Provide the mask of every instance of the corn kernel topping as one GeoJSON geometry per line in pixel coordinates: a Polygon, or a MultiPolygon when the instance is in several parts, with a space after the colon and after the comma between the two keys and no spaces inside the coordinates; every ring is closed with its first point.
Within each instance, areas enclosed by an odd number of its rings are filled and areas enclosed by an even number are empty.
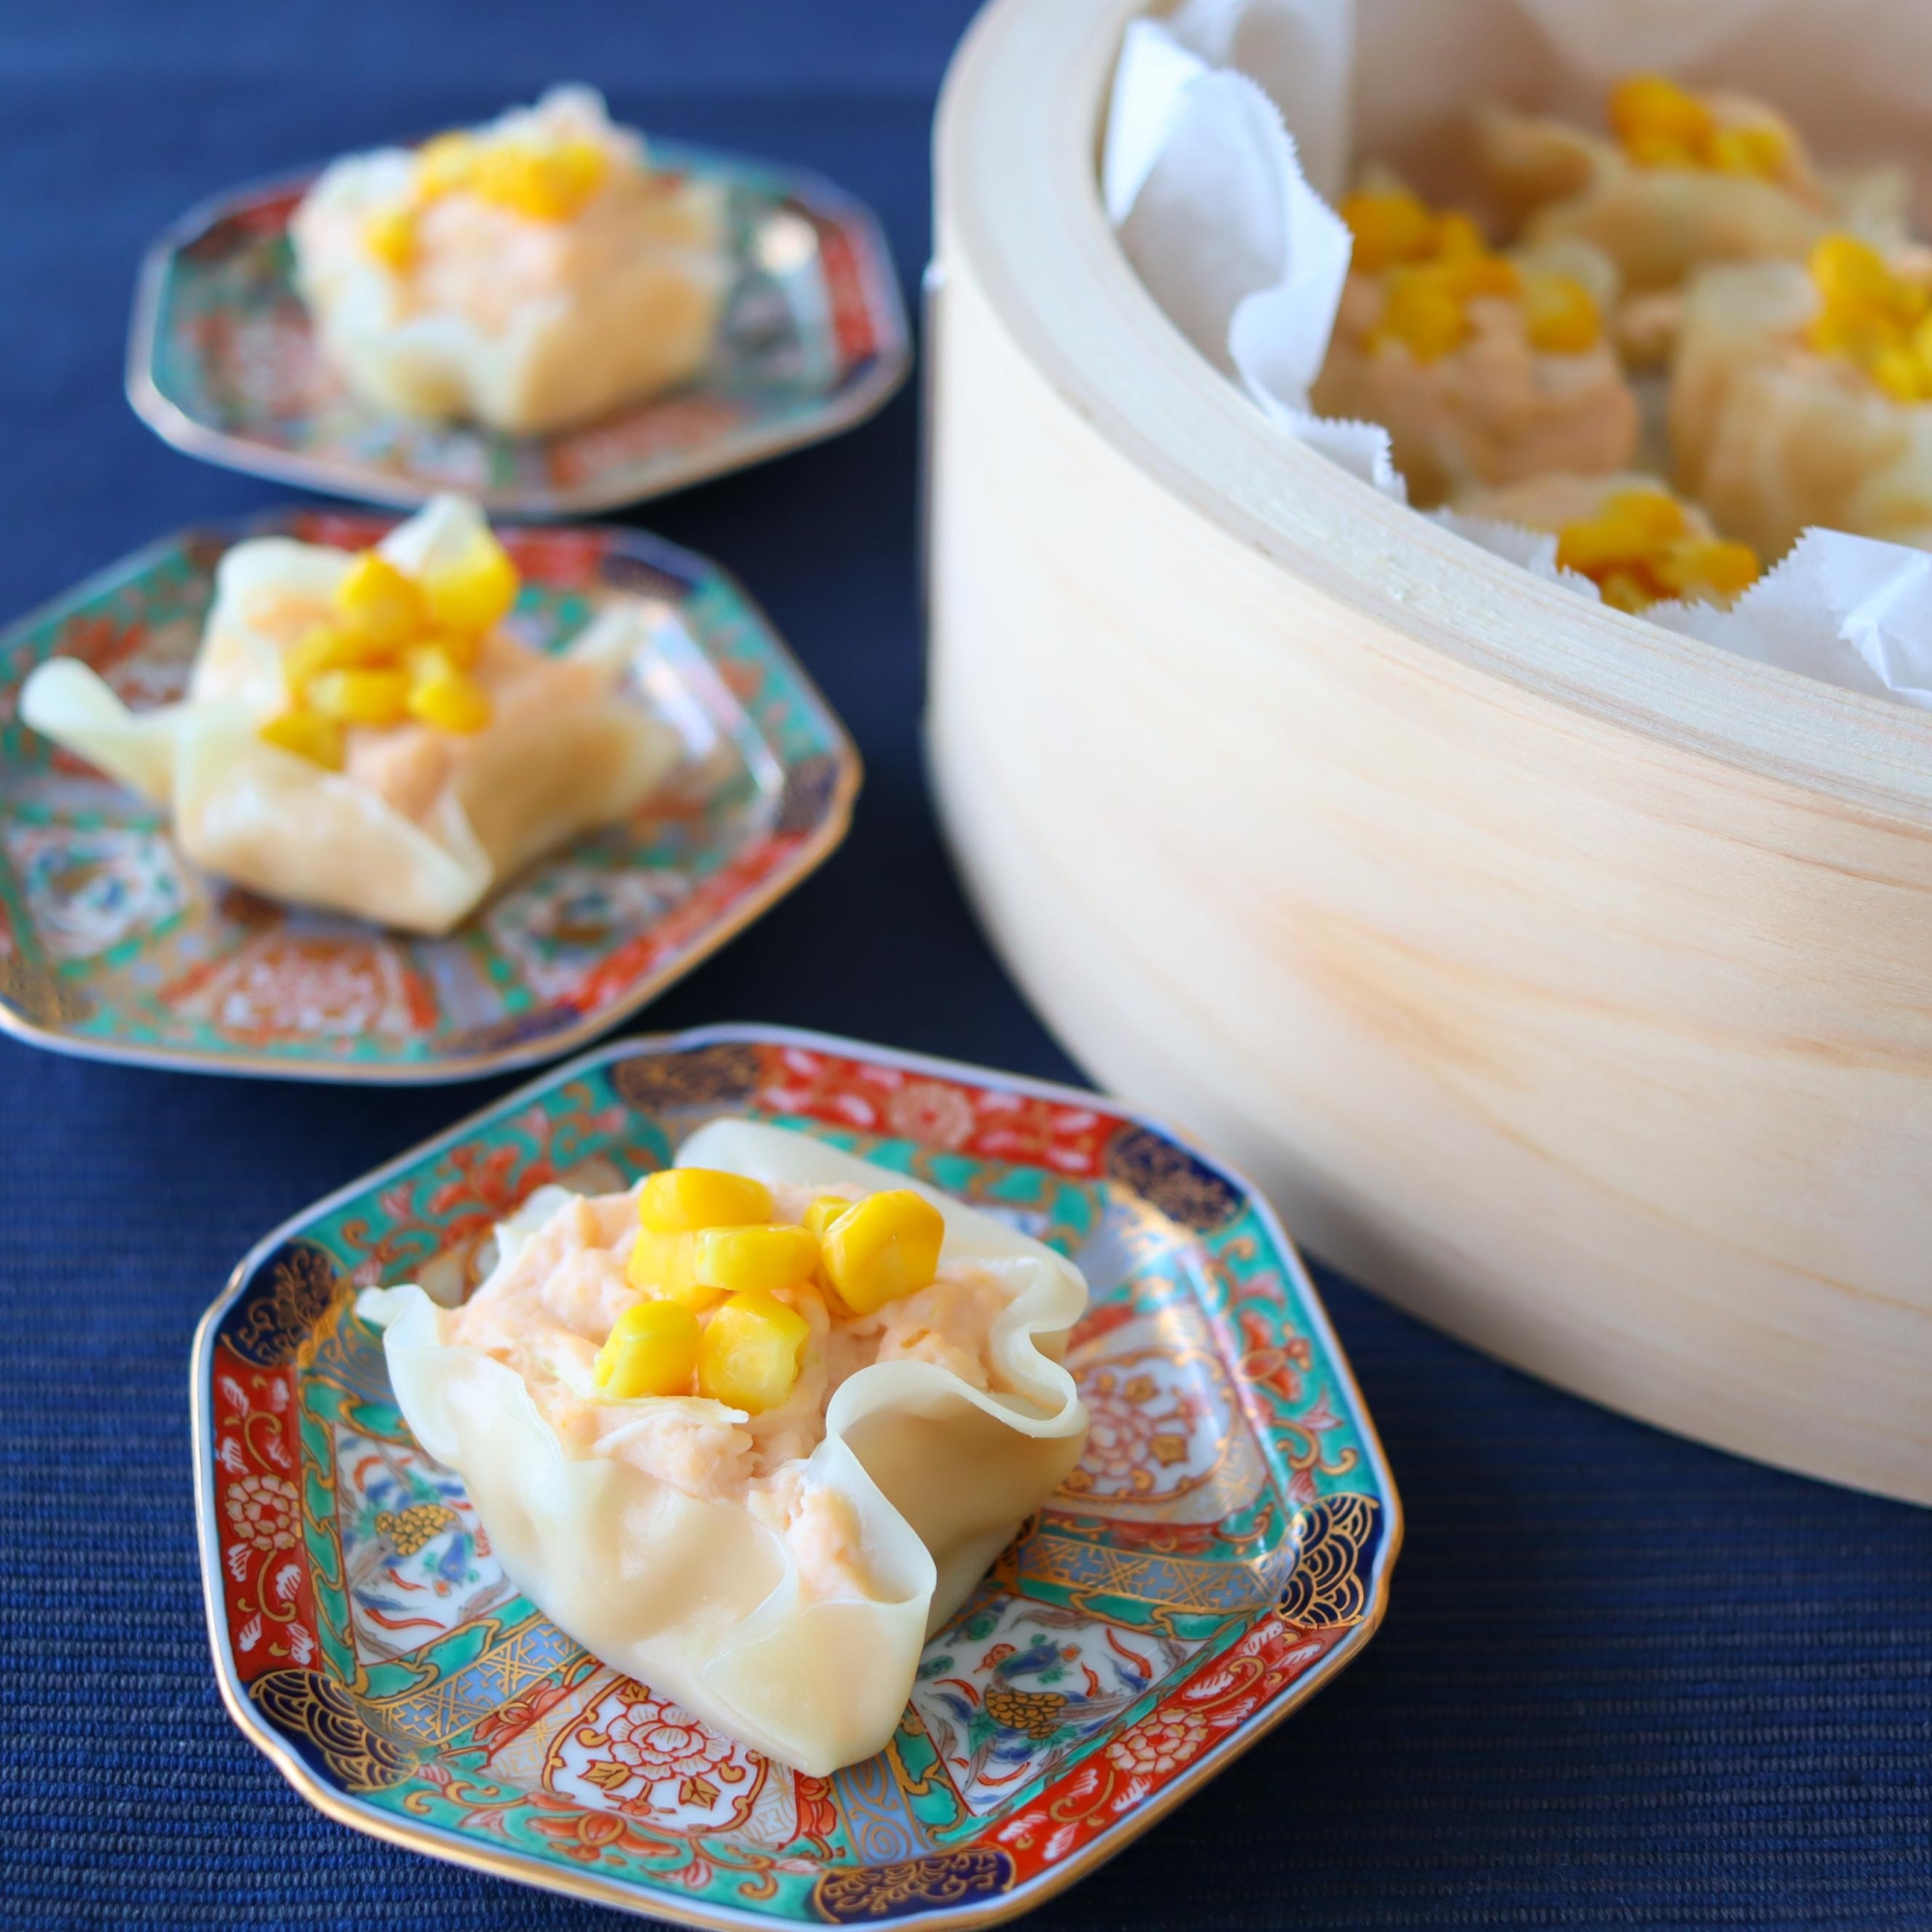
{"type": "Polygon", "coordinates": [[[414,215],[412,209],[403,207],[377,212],[366,219],[362,233],[364,244],[370,254],[384,267],[397,273],[407,272],[415,260],[416,242],[414,215]]]}
{"type": "Polygon", "coordinates": [[[618,1319],[596,1357],[594,1370],[597,1386],[613,1399],[632,1400],[652,1396],[677,1396],[692,1393],[700,1342],[699,1324],[691,1310],[671,1300],[644,1300],[630,1306],[618,1319]]]}
{"type": "Polygon", "coordinates": [[[1627,157],[1639,168],[1719,172],[1774,181],[1782,177],[1791,162],[1791,143],[1783,128],[1773,120],[1720,125],[1706,99],[1667,77],[1651,72],[1627,76],[1610,91],[1607,106],[1609,123],[1627,157]]]}
{"type": "Polygon", "coordinates": [[[906,1188],[880,1191],[851,1206],[829,1224],[821,1240],[825,1271],[841,1301],[855,1313],[866,1314],[930,1285],[936,1275],[945,1230],[944,1215],[923,1196],[906,1188]]]}
{"type": "Polygon", "coordinates": [[[1741,543],[1703,537],[1695,532],[1682,505],[1664,490],[1640,488],[1620,491],[1607,497],[1593,516],[1565,526],[1559,534],[1556,560],[1560,567],[1577,572],[1595,582],[1606,605],[1635,613],[1658,602],[1675,598],[1727,604],[1758,578],[1760,565],[1754,552],[1741,543]]]}
{"type": "Polygon", "coordinates": [[[670,1234],[768,1222],[774,1206],[770,1189],[756,1179],[726,1171],[673,1167],[650,1176],[639,1192],[639,1225],[657,1234],[670,1234]]]}
{"type": "Polygon", "coordinates": [[[262,741],[331,771],[341,771],[346,756],[341,729],[331,718],[304,710],[288,710],[266,722],[258,731],[262,741]]]}
{"type": "Polygon", "coordinates": [[[1884,393],[1904,404],[1932,401],[1932,288],[1897,274],[1875,247],[1855,236],[1836,232],[1818,241],[1807,262],[1820,304],[1806,330],[1806,342],[1819,355],[1857,365],[1884,393]]]}
{"type": "Polygon", "coordinates": [[[1371,350],[1399,347],[1419,361],[1434,362],[1461,348],[1472,332],[1466,305],[1477,298],[1493,298],[1521,302],[1531,345],[1539,354],[1581,354],[1596,346],[1602,321],[1590,293],[1571,276],[1522,271],[1515,262],[1491,250],[1473,218],[1458,211],[1433,213],[1407,188],[1358,191],[1346,197],[1340,210],[1354,238],[1351,268],[1358,272],[1384,277],[1383,306],[1368,336],[1371,350]]]}
{"type": "Polygon", "coordinates": [[[436,565],[418,581],[373,549],[355,554],[333,589],[331,621],[313,624],[282,657],[291,708],[261,727],[263,739],[339,770],[344,756],[340,725],[387,727],[411,718],[451,734],[471,734],[487,726],[493,714],[489,695],[472,675],[488,633],[511,608],[521,584],[516,566],[494,537],[485,533],[454,559],[436,565]],[[313,725],[287,723],[309,715],[319,722],[313,725]]]}
{"type": "Polygon", "coordinates": [[[719,1308],[704,1327],[697,1350],[696,1376],[699,1394],[753,1415],[783,1404],[799,1378],[802,1352],[810,1331],[806,1319],[768,1293],[753,1291],[735,1293],[719,1308]]]}

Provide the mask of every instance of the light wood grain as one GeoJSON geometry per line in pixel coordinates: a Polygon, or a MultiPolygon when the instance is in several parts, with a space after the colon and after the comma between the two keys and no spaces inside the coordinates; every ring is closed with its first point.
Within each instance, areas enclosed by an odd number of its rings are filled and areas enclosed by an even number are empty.
{"type": "Polygon", "coordinates": [[[961,50],[942,104],[932,384],[930,753],[950,839],[992,936],[1039,1010],[1096,1078],[1192,1127],[1262,1179],[1300,1238],[1423,1316],[1540,1375],[1668,1428],[1839,1482],[1932,1502],[1932,717],[1748,664],[1577,600],[1454,541],[1283,438],[1169,328],[1121,258],[1096,199],[1094,162],[1106,85],[1130,0],[997,0],[961,50]]]}

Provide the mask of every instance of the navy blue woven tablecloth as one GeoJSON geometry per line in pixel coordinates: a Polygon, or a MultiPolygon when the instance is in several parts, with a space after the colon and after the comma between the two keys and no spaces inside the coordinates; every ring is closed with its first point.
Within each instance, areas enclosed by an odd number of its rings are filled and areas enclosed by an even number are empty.
{"type": "MultiPolygon", "coordinates": [[[[1040,1926],[1932,1926],[1932,1516],[1760,1470],[1599,1412],[1488,1363],[1326,1275],[1322,1280],[1406,1495],[1410,1525],[1385,1630],[1347,1676],[1161,1828],[1038,1915],[1040,1926]]],[[[599,1912],[391,1850],[315,1815],[231,1727],[212,1685],[193,1554],[185,1370],[191,1328],[237,1258],[264,1230],[497,1091],[354,1092],[120,1071],[0,1043],[0,1915],[9,1925],[582,1927],[599,1912]]],[[[120,395],[124,328],[137,252],[162,223],[210,191],[343,148],[489,111],[553,78],[592,78],[646,126],[821,167],[881,211],[909,289],[925,259],[931,99],[968,0],[552,0],[521,7],[390,0],[78,0],[30,7],[0,9],[0,616],[20,612],[141,542],[184,522],[272,502],[274,491],[169,452],[135,421],[120,395]]],[[[1049,1075],[1070,1075],[970,924],[930,823],[915,736],[922,675],[914,562],[916,412],[911,390],[857,434],[650,508],[641,521],[727,563],[766,605],[852,726],[869,768],[855,833],[826,871],[648,1013],[651,1027],[747,1017],[804,1024],[1049,1075]]]]}

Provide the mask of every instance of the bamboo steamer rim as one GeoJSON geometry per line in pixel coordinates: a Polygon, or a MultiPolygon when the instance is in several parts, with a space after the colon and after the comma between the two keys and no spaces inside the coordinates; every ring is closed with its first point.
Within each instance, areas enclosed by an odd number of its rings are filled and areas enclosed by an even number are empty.
{"type": "Polygon", "coordinates": [[[1667,746],[1932,830],[1932,712],[1759,664],[1578,597],[1450,534],[1283,433],[1167,321],[1124,257],[1099,200],[1098,156],[1111,78],[1127,23],[1146,10],[1144,0],[993,0],[976,19],[951,67],[939,105],[934,151],[941,295],[951,276],[968,276],[1044,382],[1122,457],[1237,541],[1375,622],[1478,670],[1667,746]]]}

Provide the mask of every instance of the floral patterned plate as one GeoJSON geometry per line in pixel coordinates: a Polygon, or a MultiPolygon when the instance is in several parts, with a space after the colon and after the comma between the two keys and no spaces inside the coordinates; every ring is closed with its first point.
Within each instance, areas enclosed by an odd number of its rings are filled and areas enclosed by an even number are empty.
{"type": "Polygon", "coordinates": [[[278,529],[313,542],[366,546],[388,526],[384,517],[294,511],[246,525],[184,532],[142,551],[0,636],[0,1029],[63,1052],[211,1071],[334,1080],[431,1082],[466,1078],[553,1058],[596,1037],[690,969],[807,875],[842,838],[859,781],[858,755],[821,696],[741,589],[706,559],[637,532],[607,527],[501,531],[526,581],[512,623],[536,645],[564,643],[601,601],[640,598],[652,611],[652,636],[633,673],[641,696],[678,731],[686,755],[667,784],[634,818],[591,834],[526,869],[452,936],[426,940],[266,901],[196,871],[177,851],[162,812],[27,729],[16,718],[17,690],[35,664],[60,653],[89,662],[136,708],[179,696],[195,651],[218,556],[238,537],[278,529]]]}
{"type": "Polygon", "coordinates": [[[1213,1775],[1356,1656],[1380,1620],[1402,1520],[1375,1432],[1313,1288],[1266,1204],[1245,1181],[1151,1122],[1086,1094],[810,1034],[724,1027],[612,1045],[564,1067],[296,1217],[250,1253],[201,1325],[191,1368],[201,1554],[215,1670],[234,1719],[305,1796],[337,1820],[435,1856],[660,1918],[706,1926],[983,1925],[1028,1908],[1111,1855],[1213,1775]],[[393,1404],[379,1336],[352,1312],[358,1286],[413,1279],[453,1304],[479,1280],[492,1225],[541,1183],[612,1189],[664,1163],[694,1127],[724,1113],[775,1119],[955,1191],[1076,1257],[1094,1292],[1068,1355],[1094,1415],[1089,1453],[927,1651],[898,1734],[880,1756],[818,1779],[767,1761],[578,1649],[503,1578],[459,1480],[417,1449],[393,1404]]]}
{"type": "Polygon", "coordinates": [[[832,435],[872,414],[902,382],[910,364],[906,322],[884,237],[865,207],[816,176],[677,144],[652,143],[658,162],[725,183],[736,271],[711,364],[693,384],[574,431],[520,439],[470,426],[425,424],[353,400],[318,356],[306,311],[293,287],[288,220],[314,174],[242,188],[193,209],[153,245],[143,267],[129,344],[128,389],[134,408],[164,439],[194,455],[318,491],[410,506],[440,491],[460,490],[497,512],[545,517],[584,513],[645,499],[832,435]]]}

